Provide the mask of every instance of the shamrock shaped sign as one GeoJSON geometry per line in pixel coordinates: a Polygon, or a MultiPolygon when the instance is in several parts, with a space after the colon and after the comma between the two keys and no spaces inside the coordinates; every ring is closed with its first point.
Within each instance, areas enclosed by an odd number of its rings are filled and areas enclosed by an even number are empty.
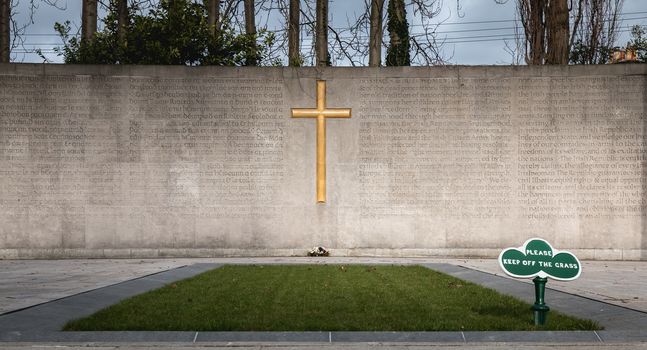
{"type": "Polygon", "coordinates": [[[504,272],[511,276],[519,278],[531,278],[537,276],[543,278],[550,277],[557,280],[567,281],[577,279],[581,272],[581,264],[575,255],[567,251],[559,251],[555,249],[546,241],[540,238],[531,238],[524,243],[524,245],[518,248],[508,248],[502,251],[499,257],[499,263],[504,272]]]}

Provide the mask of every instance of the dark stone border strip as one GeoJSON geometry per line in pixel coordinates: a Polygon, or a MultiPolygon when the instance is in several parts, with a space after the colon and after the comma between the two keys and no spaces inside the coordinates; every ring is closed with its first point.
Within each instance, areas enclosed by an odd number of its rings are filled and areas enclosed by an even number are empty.
{"type": "Polygon", "coordinates": [[[30,332],[0,332],[0,342],[50,342],[83,343],[90,342],[115,343],[166,342],[189,344],[194,343],[227,343],[231,342],[242,343],[276,342],[295,343],[352,343],[357,342],[380,343],[599,343],[626,343],[647,342],[647,334],[639,331],[562,331],[500,332],[496,331],[480,332],[164,332],[160,331],[142,332],[134,331],[112,332],[67,332],[47,331],[43,332],[35,330],[30,332]]]}
{"type": "Polygon", "coordinates": [[[378,342],[382,343],[395,342],[425,342],[434,343],[438,342],[443,343],[461,343],[465,342],[465,338],[462,332],[332,332],[331,336],[332,342],[378,342]]]}
{"type": "MultiPolygon", "coordinates": [[[[647,342],[647,314],[637,311],[553,290],[547,290],[546,299],[550,306],[565,313],[596,320],[606,327],[605,331],[535,331],[442,332],[162,332],[158,331],[148,332],[129,331],[125,332],[65,332],[59,331],[67,321],[86,316],[126,298],[152,290],[173,282],[191,277],[223,265],[203,263],[173,269],[56,300],[0,316],[0,342],[65,342],[69,343],[90,342],[134,342],[218,343],[223,342],[249,342],[337,343],[352,342],[400,343],[490,343],[495,342],[592,343],[647,342]]],[[[421,264],[427,267],[516,297],[533,303],[533,290],[530,284],[458,266],[446,264],[421,264]]]]}
{"type": "Polygon", "coordinates": [[[474,343],[493,342],[561,342],[590,343],[598,343],[602,341],[595,331],[544,331],[516,332],[502,331],[500,332],[465,332],[466,342],[474,343]]]}
{"type": "Polygon", "coordinates": [[[195,342],[318,342],[330,342],[330,332],[241,332],[237,331],[235,332],[197,332],[195,342]]]}
{"type": "Polygon", "coordinates": [[[136,331],[126,331],[88,332],[35,331],[30,332],[12,332],[0,333],[0,342],[57,342],[74,343],[97,342],[107,343],[118,342],[168,342],[191,343],[194,341],[196,332],[175,332],[153,331],[140,332],[136,331]]]}

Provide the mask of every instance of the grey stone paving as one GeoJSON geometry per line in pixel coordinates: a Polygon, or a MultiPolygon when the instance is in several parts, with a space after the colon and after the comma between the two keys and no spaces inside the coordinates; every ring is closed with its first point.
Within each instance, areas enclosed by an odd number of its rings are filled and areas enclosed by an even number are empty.
{"type": "MultiPolygon", "coordinates": [[[[58,332],[66,321],[91,314],[120,300],[202,272],[216,267],[221,264],[200,262],[205,260],[194,260],[195,264],[172,269],[85,292],[0,316],[0,340],[5,346],[12,342],[67,343],[121,342],[140,343],[247,343],[251,342],[272,343],[291,343],[334,344],[352,342],[402,343],[421,344],[456,343],[469,344],[488,343],[492,344],[513,342],[524,343],[549,342],[563,344],[587,344],[594,346],[631,342],[635,345],[647,341],[647,313],[642,312],[553,290],[547,290],[546,299],[551,308],[568,314],[596,320],[606,327],[605,331],[593,332],[58,332]]],[[[477,283],[520,298],[533,303],[533,292],[531,284],[460,266],[442,263],[429,263],[408,259],[399,263],[418,263],[463,279],[477,283]]],[[[359,259],[339,261],[339,259],[288,259],[293,263],[398,263],[390,259],[359,259]]],[[[285,259],[280,258],[242,260],[237,263],[286,263],[285,259]]]]}
{"type": "MultiPolygon", "coordinates": [[[[566,314],[597,321],[609,331],[644,331],[647,335],[647,313],[610,304],[547,288],[545,296],[546,303],[554,310],[560,311],[566,314]]],[[[432,269],[446,273],[461,279],[476,283],[483,286],[494,289],[502,293],[514,296],[529,303],[534,303],[534,286],[530,284],[458,266],[445,264],[422,264],[432,269]]]]}
{"type": "MultiPolygon", "coordinates": [[[[546,344],[526,343],[498,343],[476,344],[416,343],[381,343],[377,342],[363,343],[306,343],[302,344],[294,343],[259,343],[250,342],[246,343],[217,343],[201,344],[157,343],[135,343],[131,344],[117,343],[88,343],[65,345],[66,350],[87,350],[91,349],[112,350],[148,350],[153,349],[204,350],[224,349],[251,350],[276,349],[285,350],[304,350],[317,349],[340,350],[361,350],[380,349],[409,350],[418,349],[453,350],[458,347],[462,350],[484,350],[501,349],[510,350],[514,349],[529,350],[551,350],[558,349],[581,350],[647,350],[647,343],[619,344],[598,344],[550,343],[546,344]]],[[[61,347],[55,344],[6,344],[1,348],[9,350],[56,347],[61,347]]]]}
{"type": "MultiPolygon", "coordinates": [[[[187,278],[220,266],[219,264],[199,263],[189,266],[181,267],[131,280],[38,305],[26,309],[8,313],[0,316],[0,341],[59,341],[65,339],[68,333],[59,332],[67,321],[87,316],[104,308],[129,297],[162,287],[171,282],[187,278]]],[[[164,332],[160,335],[151,334],[147,335],[139,332],[134,333],[124,338],[116,334],[111,340],[145,337],[149,336],[174,337],[164,332]]],[[[79,336],[88,337],[85,335],[71,335],[72,340],[79,336]]]]}
{"type": "Polygon", "coordinates": [[[100,260],[0,260],[0,314],[32,306],[76,294],[111,285],[135,278],[199,262],[206,262],[206,259],[199,260],[175,259],[144,259],[100,260]]]}
{"type": "MultiPolygon", "coordinates": [[[[548,284],[550,288],[613,304],[647,312],[647,261],[582,261],[582,275],[577,280],[565,282],[550,280],[548,284]]],[[[448,262],[450,263],[508,278],[502,271],[496,259],[462,259],[448,262]]],[[[524,280],[531,285],[531,280],[524,280]]]]}

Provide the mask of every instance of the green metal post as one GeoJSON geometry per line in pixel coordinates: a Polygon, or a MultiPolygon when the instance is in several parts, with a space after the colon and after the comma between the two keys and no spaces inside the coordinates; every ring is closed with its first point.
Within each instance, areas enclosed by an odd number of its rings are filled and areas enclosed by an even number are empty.
{"type": "Polygon", "coordinates": [[[535,288],[535,302],[531,309],[534,311],[534,325],[544,325],[546,321],[547,314],[550,309],[544,302],[545,289],[545,285],[547,281],[547,278],[535,277],[533,280],[535,288]]]}

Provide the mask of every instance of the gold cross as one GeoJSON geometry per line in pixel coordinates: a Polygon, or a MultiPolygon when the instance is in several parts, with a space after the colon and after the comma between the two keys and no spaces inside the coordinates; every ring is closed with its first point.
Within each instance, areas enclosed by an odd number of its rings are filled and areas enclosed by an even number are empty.
{"type": "Polygon", "coordinates": [[[317,203],[326,203],[326,118],[351,118],[351,108],[326,108],[326,81],[322,80],[317,80],[317,108],[292,108],[292,118],[317,118],[317,175],[316,179],[317,191],[317,203]]]}

